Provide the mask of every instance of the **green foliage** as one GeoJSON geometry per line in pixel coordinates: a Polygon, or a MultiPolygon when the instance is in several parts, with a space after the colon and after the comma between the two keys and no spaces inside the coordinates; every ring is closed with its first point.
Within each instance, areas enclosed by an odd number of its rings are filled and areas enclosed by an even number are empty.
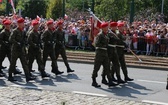
{"type": "MultiPolygon", "coordinates": [[[[35,19],[36,15],[43,15],[44,17],[56,19],[60,17],[62,17],[62,1],[64,0],[14,0],[14,2],[16,6],[16,11],[18,11],[18,9],[22,9],[22,15],[24,16],[28,16],[35,19]]],[[[95,2],[95,13],[99,18],[103,18],[106,20],[117,20],[122,19],[126,17],[128,18],[130,13],[130,2],[133,0],[94,0],[95,2]]],[[[161,12],[161,10],[162,0],[134,0],[135,2],[135,18],[140,18],[140,16],[144,16],[152,15],[151,13],[161,12]]],[[[86,9],[91,8],[92,2],[92,0],[66,0],[66,7],[67,15],[71,15],[67,13],[71,13],[75,11],[76,10],[84,12],[85,11],[86,13],[86,9]],[[70,9],[72,12],[69,12],[70,9]]],[[[4,3],[0,4],[0,14],[2,14],[6,12],[6,0],[3,0],[3,2],[4,3]]],[[[168,0],[164,0],[164,14],[167,15],[168,13],[168,0]]],[[[12,8],[13,7],[9,6],[10,13],[12,12],[12,8]]]]}
{"type": "Polygon", "coordinates": [[[67,0],[66,4],[67,6],[65,7],[72,9],[77,9],[83,11],[84,11],[90,7],[90,2],[88,2],[92,0],[67,0]]]}
{"type": "Polygon", "coordinates": [[[32,18],[36,18],[37,15],[41,16],[41,15],[45,17],[46,14],[47,2],[46,0],[27,0],[27,2],[24,2],[24,5],[23,16],[27,16],[32,18]]]}
{"type": "Polygon", "coordinates": [[[0,15],[5,15],[6,3],[7,2],[4,2],[0,3],[0,15]]]}
{"type": "Polygon", "coordinates": [[[62,17],[62,0],[50,0],[49,5],[48,3],[47,13],[46,14],[47,18],[51,18],[56,19],[60,17],[62,17]]]}

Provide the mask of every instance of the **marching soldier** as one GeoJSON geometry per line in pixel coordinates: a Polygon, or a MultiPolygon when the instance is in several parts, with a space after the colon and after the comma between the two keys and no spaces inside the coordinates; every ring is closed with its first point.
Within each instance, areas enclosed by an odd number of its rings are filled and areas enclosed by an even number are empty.
{"type": "MultiPolygon", "coordinates": [[[[109,40],[108,47],[107,52],[108,50],[109,61],[112,62],[111,71],[112,79],[113,81],[119,83],[117,84],[124,83],[126,82],[122,80],[120,74],[120,67],[119,60],[116,47],[117,41],[119,40],[115,34],[116,34],[117,26],[117,22],[111,22],[110,25],[111,29],[111,33],[110,31],[108,35],[109,40]],[[115,73],[116,73],[117,79],[117,80],[115,79],[114,74],[115,73]]],[[[102,83],[106,84],[107,82],[106,83],[105,75],[103,75],[102,83]]]]}
{"type": "Polygon", "coordinates": [[[67,73],[72,72],[73,72],[75,71],[71,69],[68,63],[65,49],[65,34],[63,30],[63,21],[59,21],[57,24],[58,28],[55,30],[53,34],[56,39],[56,45],[55,49],[56,57],[56,61],[58,59],[59,55],[60,54],[63,59],[64,63],[67,68],[67,73]]]}
{"type": "Polygon", "coordinates": [[[133,79],[129,78],[128,75],[128,71],[126,66],[125,57],[124,52],[125,54],[124,49],[126,45],[124,41],[125,39],[123,33],[122,35],[124,24],[125,23],[120,23],[119,22],[118,27],[119,32],[117,33],[119,40],[118,42],[117,40],[117,48],[116,46],[117,50],[117,51],[119,59],[120,65],[124,75],[126,83],[128,81],[133,81],[133,79]]]}
{"type": "Polygon", "coordinates": [[[110,70],[110,66],[109,61],[107,50],[108,44],[108,36],[107,38],[108,30],[108,23],[104,22],[106,23],[102,23],[101,25],[101,29],[102,29],[98,35],[97,35],[95,43],[96,48],[96,52],[94,64],[94,69],[92,75],[92,86],[97,87],[101,87],[96,81],[96,77],[98,76],[98,72],[100,68],[101,65],[103,65],[104,70],[104,74],[107,75],[108,81],[109,83],[108,84],[109,88],[111,86],[115,86],[118,84],[114,84],[112,81],[110,70]]]}
{"type": "Polygon", "coordinates": [[[42,40],[44,43],[43,58],[44,67],[45,67],[47,59],[48,59],[48,57],[49,55],[52,61],[52,68],[51,72],[55,74],[56,75],[58,75],[64,73],[60,71],[59,72],[58,67],[55,54],[55,44],[56,42],[54,37],[53,36],[53,27],[54,29],[53,25],[53,21],[52,20],[48,20],[46,24],[48,28],[46,29],[42,35],[42,40]]]}
{"type": "Polygon", "coordinates": [[[11,43],[11,57],[9,71],[9,75],[8,80],[11,81],[17,81],[12,75],[12,74],[15,69],[17,59],[20,58],[20,60],[22,64],[23,69],[26,77],[26,82],[30,81],[35,79],[35,78],[30,76],[29,70],[27,65],[26,54],[25,48],[26,36],[24,33],[24,20],[23,18],[19,18],[17,21],[17,26],[19,26],[15,29],[14,29],[9,38],[9,42],[11,43]]]}
{"type": "MultiPolygon", "coordinates": [[[[10,62],[11,54],[11,44],[9,42],[9,37],[11,33],[11,29],[10,31],[11,27],[11,23],[13,23],[9,20],[5,20],[4,22],[3,20],[4,29],[1,31],[0,36],[0,46],[1,44],[0,51],[0,65],[2,68],[2,63],[7,55],[8,58],[10,62]]],[[[21,74],[22,72],[15,68],[14,73],[15,74],[21,74]]],[[[0,69],[0,75],[4,75],[3,71],[0,69]]]]}
{"type": "Polygon", "coordinates": [[[42,78],[46,77],[50,77],[49,76],[44,70],[45,66],[44,68],[42,57],[42,49],[43,49],[41,37],[39,33],[38,34],[39,22],[37,20],[33,20],[32,23],[33,28],[32,29],[29,33],[28,42],[29,46],[28,53],[28,63],[29,71],[32,70],[32,65],[34,60],[36,59],[38,66],[38,70],[40,71],[42,78]]]}

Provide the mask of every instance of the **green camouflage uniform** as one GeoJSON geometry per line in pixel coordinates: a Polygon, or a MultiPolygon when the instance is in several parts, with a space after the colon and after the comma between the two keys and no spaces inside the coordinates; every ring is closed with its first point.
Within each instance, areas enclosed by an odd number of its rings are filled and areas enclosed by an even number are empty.
{"type": "Polygon", "coordinates": [[[124,43],[125,39],[124,35],[120,32],[119,31],[118,38],[121,40],[117,41],[117,46],[118,44],[117,49],[117,51],[118,55],[121,68],[126,79],[127,76],[128,78],[128,73],[125,60],[125,54],[124,56],[125,50],[124,52],[125,46],[127,44],[124,43]]]}
{"type": "Polygon", "coordinates": [[[109,40],[107,36],[101,31],[97,36],[96,39],[95,44],[96,48],[96,52],[94,64],[94,69],[92,74],[92,78],[96,78],[98,76],[98,72],[100,68],[101,65],[103,65],[104,70],[104,74],[107,75],[108,79],[112,78],[111,77],[109,60],[107,50],[108,42],[109,40]]]}
{"type": "Polygon", "coordinates": [[[64,63],[67,68],[67,70],[70,70],[70,67],[68,63],[66,54],[65,43],[65,34],[63,30],[60,30],[59,28],[55,30],[53,34],[56,41],[55,51],[56,57],[56,61],[58,58],[60,53],[61,55],[61,56],[63,59],[64,63]]]}
{"type": "Polygon", "coordinates": [[[49,55],[52,61],[52,70],[57,71],[55,70],[59,70],[58,69],[55,53],[55,43],[56,43],[54,39],[55,39],[53,35],[53,31],[49,29],[48,29],[44,31],[42,35],[42,40],[44,43],[43,58],[44,67],[45,67],[47,59],[48,59],[48,57],[49,55]]]}
{"type": "MultiPolygon", "coordinates": [[[[114,76],[114,72],[115,74],[116,72],[117,78],[120,78],[120,69],[119,60],[117,52],[116,45],[118,41],[118,39],[111,33],[108,34],[109,39],[108,50],[108,54],[110,62],[112,62],[112,66],[111,71],[112,76],[114,76]]],[[[114,31],[113,33],[115,33],[114,31]]]]}
{"type": "Polygon", "coordinates": [[[18,28],[17,28],[15,29],[14,29],[9,38],[9,42],[12,44],[11,47],[11,57],[9,71],[9,77],[12,77],[12,74],[15,69],[17,59],[20,58],[20,60],[22,64],[23,69],[26,77],[26,79],[30,78],[29,70],[28,68],[28,64],[26,58],[26,34],[23,32],[25,31],[23,31],[18,28]]]}
{"type": "Polygon", "coordinates": [[[40,72],[44,72],[44,67],[42,57],[42,48],[43,50],[41,36],[37,31],[33,30],[32,29],[29,33],[28,42],[29,46],[28,53],[28,64],[29,70],[32,70],[32,65],[35,59],[36,59],[38,65],[38,69],[40,72]]]}
{"type": "Polygon", "coordinates": [[[0,34],[0,68],[2,65],[2,63],[7,55],[8,58],[10,62],[11,54],[11,44],[9,42],[9,37],[11,33],[9,30],[3,29],[0,34]]]}

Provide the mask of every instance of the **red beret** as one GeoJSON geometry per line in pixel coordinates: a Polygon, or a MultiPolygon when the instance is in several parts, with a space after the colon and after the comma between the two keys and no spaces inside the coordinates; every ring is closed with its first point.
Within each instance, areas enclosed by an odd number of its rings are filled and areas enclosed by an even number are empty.
{"type": "Polygon", "coordinates": [[[120,23],[119,22],[118,27],[123,27],[124,25],[124,23],[120,23]]]}
{"type": "Polygon", "coordinates": [[[104,28],[108,26],[108,22],[104,22],[101,24],[101,28],[104,28]]]}
{"type": "Polygon", "coordinates": [[[40,24],[39,23],[37,20],[33,20],[32,23],[33,26],[40,24]]]}
{"type": "Polygon", "coordinates": [[[53,24],[53,21],[52,20],[48,20],[47,23],[47,25],[53,24]]]}
{"type": "Polygon", "coordinates": [[[24,21],[24,19],[22,17],[17,19],[17,23],[23,23],[24,21]]]}
{"type": "Polygon", "coordinates": [[[3,25],[4,23],[7,19],[4,19],[2,22],[3,25]]]}
{"type": "Polygon", "coordinates": [[[63,21],[60,21],[56,24],[58,25],[62,25],[63,23],[63,21]]]}
{"type": "Polygon", "coordinates": [[[111,22],[110,25],[110,27],[117,27],[118,23],[116,22],[111,22]]]}
{"type": "Polygon", "coordinates": [[[2,24],[6,25],[10,25],[12,22],[9,20],[7,20],[2,24]]]}

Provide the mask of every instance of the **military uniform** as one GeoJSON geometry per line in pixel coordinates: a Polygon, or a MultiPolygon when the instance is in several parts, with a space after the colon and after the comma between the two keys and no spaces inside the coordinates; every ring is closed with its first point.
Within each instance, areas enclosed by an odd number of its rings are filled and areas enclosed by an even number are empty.
{"type": "MultiPolygon", "coordinates": [[[[0,35],[0,47],[1,45],[0,50],[0,67],[2,67],[2,64],[6,56],[8,57],[8,58],[10,62],[11,54],[11,43],[9,41],[9,37],[11,33],[10,30],[8,30],[4,28],[1,32],[0,35]]],[[[21,74],[22,72],[18,69],[15,68],[14,73],[15,74],[21,74]]],[[[2,74],[4,73],[0,70],[0,71],[2,74]]]]}
{"type": "Polygon", "coordinates": [[[126,45],[125,41],[124,43],[125,38],[123,34],[122,36],[122,32],[119,32],[118,35],[119,41],[117,41],[117,46],[116,46],[119,59],[120,65],[124,75],[125,79],[125,81],[131,81],[134,79],[130,79],[128,76],[128,72],[125,60],[125,54],[124,56],[125,52],[124,49],[126,45]]]}
{"type": "Polygon", "coordinates": [[[40,71],[42,78],[44,77],[48,77],[49,75],[48,76],[44,70],[45,68],[43,64],[42,55],[42,51],[43,47],[42,44],[41,35],[37,32],[39,31],[33,30],[32,29],[29,33],[28,42],[29,46],[28,53],[28,63],[29,71],[32,70],[32,65],[34,60],[36,59],[38,66],[38,70],[40,71]]]}
{"type": "Polygon", "coordinates": [[[109,40],[106,34],[107,33],[105,33],[102,31],[97,35],[95,43],[96,48],[96,52],[94,64],[94,69],[92,75],[93,83],[92,81],[92,86],[99,87],[101,86],[99,85],[98,85],[96,81],[96,77],[98,76],[98,72],[100,68],[101,65],[103,65],[104,70],[104,74],[108,76],[107,77],[109,81],[109,86],[116,86],[114,85],[116,84],[112,83],[111,79],[112,80],[111,78],[110,67],[108,55],[107,51],[108,41],[109,40]]]}
{"type": "Polygon", "coordinates": [[[116,36],[112,34],[114,33],[115,35],[115,32],[112,33],[109,33],[108,35],[109,39],[108,50],[108,54],[110,62],[112,62],[111,70],[112,80],[116,81],[115,80],[114,75],[115,72],[117,77],[117,82],[120,83],[125,83],[121,78],[120,73],[120,69],[119,58],[117,53],[117,49],[116,48],[118,40],[117,37],[114,37],[116,36]]]}
{"type": "Polygon", "coordinates": [[[56,59],[57,60],[59,56],[60,53],[61,55],[61,56],[63,59],[64,63],[67,68],[67,72],[74,72],[74,70],[71,70],[71,69],[68,63],[66,54],[65,45],[65,34],[63,30],[58,28],[58,29],[55,30],[53,34],[56,41],[56,45],[55,49],[56,59]]]}
{"type": "Polygon", "coordinates": [[[17,27],[18,28],[14,29],[9,38],[9,42],[12,44],[11,47],[11,57],[9,71],[9,76],[8,80],[11,81],[15,81],[15,80],[12,75],[13,71],[14,72],[16,64],[17,59],[20,58],[20,60],[22,64],[22,65],[26,78],[27,83],[30,80],[34,80],[35,78],[30,77],[30,75],[27,62],[25,55],[26,56],[25,44],[26,40],[26,35],[25,35],[23,30],[22,30],[17,27]]]}
{"type": "MultiPolygon", "coordinates": [[[[8,58],[10,62],[10,54],[11,56],[10,51],[11,53],[10,47],[11,49],[9,41],[10,31],[6,29],[3,29],[0,34],[0,66],[2,66],[2,63],[7,55],[8,58]]],[[[1,73],[3,74],[2,70],[1,73]]]]}
{"type": "Polygon", "coordinates": [[[46,29],[42,35],[42,40],[44,43],[43,58],[44,67],[45,67],[47,59],[48,59],[48,57],[49,55],[52,61],[52,72],[56,74],[57,76],[57,74],[61,74],[63,73],[59,71],[58,68],[58,67],[55,54],[55,44],[57,42],[53,39],[55,39],[53,35],[53,30],[49,29],[47,29],[47,31],[46,29]]]}

